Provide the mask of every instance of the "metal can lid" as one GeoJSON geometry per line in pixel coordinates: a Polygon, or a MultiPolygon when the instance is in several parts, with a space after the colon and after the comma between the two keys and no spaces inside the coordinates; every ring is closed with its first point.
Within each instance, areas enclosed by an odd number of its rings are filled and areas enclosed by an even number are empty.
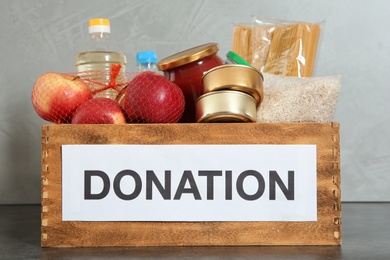
{"type": "Polygon", "coordinates": [[[219,49],[218,43],[208,43],[201,45],[182,51],[177,53],[160,60],[157,66],[160,71],[162,71],[178,67],[198,60],[211,55],[217,53],[219,49]]]}
{"type": "Polygon", "coordinates": [[[207,93],[213,91],[226,89],[242,91],[251,95],[255,98],[258,107],[262,103],[264,96],[263,87],[263,83],[264,79],[262,73],[258,70],[253,67],[239,64],[226,64],[211,69],[204,73],[202,78],[202,82],[204,89],[204,93],[207,93]]]}

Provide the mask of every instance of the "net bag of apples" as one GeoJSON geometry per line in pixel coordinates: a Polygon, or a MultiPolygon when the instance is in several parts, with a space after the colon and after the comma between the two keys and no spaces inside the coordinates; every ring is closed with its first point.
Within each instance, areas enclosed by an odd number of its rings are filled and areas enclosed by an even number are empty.
{"type": "MultiPolygon", "coordinates": [[[[47,121],[58,124],[115,124],[138,123],[176,123],[180,118],[184,112],[185,102],[182,90],[175,84],[163,76],[154,72],[146,71],[137,73],[123,72],[120,74],[110,74],[111,78],[104,84],[95,81],[89,77],[84,77],[76,73],[64,73],[48,72],[41,75],[36,81],[33,87],[32,94],[32,103],[35,110],[40,117],[47,121]],[[108,97],[103,97],[99,94],[108,90],[115,94],[108,97]],[[118,77],[122,77],[119,82],[118,77]]],[[[98,74],[103,72],[94,72],[97,79],[102,76],[98,74]]]]}

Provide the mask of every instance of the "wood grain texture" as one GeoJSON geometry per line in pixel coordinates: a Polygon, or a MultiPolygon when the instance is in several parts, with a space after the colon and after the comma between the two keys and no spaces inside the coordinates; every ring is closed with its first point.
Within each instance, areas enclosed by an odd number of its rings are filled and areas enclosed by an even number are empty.
{"type": "Polygon", "coordinates": [[[339,123],[248,123],[220,124],[153,124],[111,125],[43,125],[42,130],[42,212],[41,243],[42,247],[132,246],[197,246],[280,245],[340,245],[342,232],[341,227],[340,170],[339,123]],[[317,177],[318,221],[314,222],[92,222],[62,221],[62,182],[61,171],[62,167],[61,148],[62,144],[317,144],[317,177]]]}

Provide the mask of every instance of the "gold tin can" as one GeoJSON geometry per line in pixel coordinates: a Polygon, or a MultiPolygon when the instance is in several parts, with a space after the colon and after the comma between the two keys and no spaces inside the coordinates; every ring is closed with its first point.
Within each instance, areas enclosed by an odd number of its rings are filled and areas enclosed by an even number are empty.
{"type": "Polygon", "coordinates": [[[256,100],[250,95],[241,91],[229,90],[221,90],[204,94],[197,99],[196,106],[196,119],[198,123],[225,122],[255,122],[257,109],[256,100]]]}
{"type": "Polygon", "coordinates": [[[202,82],[204,90],[204,93],[207,93],[218,90],[235,90],[244,92],[254,97],[256,101],[256,105],[259,106],[263,100],[264,96],[263,87],[263,76],[260,71],[252,67],[238,64],[225,64],[227,65],[222,65],[209,70],[204,74],[202,78],[202,82]]]}

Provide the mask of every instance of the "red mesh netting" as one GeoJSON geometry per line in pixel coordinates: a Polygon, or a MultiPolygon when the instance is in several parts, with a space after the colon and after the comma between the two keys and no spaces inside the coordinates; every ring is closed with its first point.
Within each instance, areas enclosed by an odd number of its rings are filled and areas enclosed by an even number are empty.
{"type": "Polygon", "coordinates": [[[137,123],[176,123],[183,113],[185,105],[184,97],[180,88],[161,75],[153,72],[142,72],[138,73],[120,72],[118,67],[113,66],[108,72],[92,71],[81,73],[63,73],[49,72],[40,76],[35,83],[32,92],[32,101],[34,109],[41,118],[47,121],[55,123],[90,124],[114,124],[137,123]]]}

